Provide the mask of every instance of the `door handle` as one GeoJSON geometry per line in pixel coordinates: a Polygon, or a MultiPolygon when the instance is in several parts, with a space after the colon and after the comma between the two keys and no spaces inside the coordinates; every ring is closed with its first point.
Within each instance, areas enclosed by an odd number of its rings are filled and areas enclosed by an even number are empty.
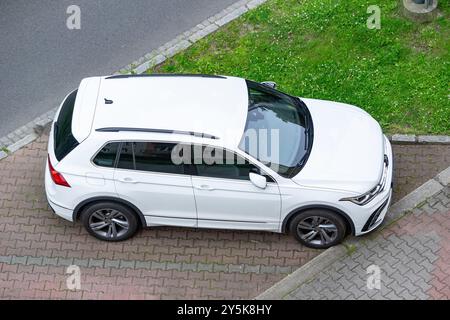
{"type": "Polygon", "coordinates": [[[136,183],[138,182],[134,180],[131,178],[128,177],[120,179],[117,180],[123,183],[136,183]]]}
{"type": "Polygon", "coordinates": [[[201,185],[199,186],[195,186],[196,189],[201,190],[208,191],[212,191],[215,189],[213,188],[208,185],[201,185]]]}

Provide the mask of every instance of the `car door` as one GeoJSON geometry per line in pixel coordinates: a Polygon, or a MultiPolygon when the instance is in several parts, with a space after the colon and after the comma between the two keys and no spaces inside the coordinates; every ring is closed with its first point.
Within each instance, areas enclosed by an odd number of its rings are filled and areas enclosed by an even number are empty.
{"type": "Polygon", "coordinates": [[[117,193],[121,197],[137,206],[142,211],[148,225],[172,225],[193,227],[197,226],[197,214],[192,185],[190,176],[185,174],[183,164],[175,165],[171,159],[171,152],[176,144],[159,142],[122,142],[121,149],[114,177],[117,193]]]}
{"type": "Polygon", "coordinates": [[[278,186],[274,180],[268,177],[269,181],[265,189],[258,188],[248,179],[251,171],[260,172],[260,169],[241,157],[229,151],[223,151],[222,161],[216,161],[212,164],[203,157],[194,159],[194,173],[192,181],[197,208],[198,222],[199,227],[235,229],[264,230],[277,231],[280,219],[281,199],[278,186]]]}

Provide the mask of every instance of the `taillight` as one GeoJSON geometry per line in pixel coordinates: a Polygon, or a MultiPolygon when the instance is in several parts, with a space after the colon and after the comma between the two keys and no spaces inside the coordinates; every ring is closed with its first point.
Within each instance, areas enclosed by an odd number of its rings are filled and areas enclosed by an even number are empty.
{"type": "Polygon", "coordinates": [[[49,156],[48,158],[48,162],[50,174],[52,179],[54,183],[61,186],[68,187],[70,188],[70,186],[63,176],[62,174],[55,170],[51,163],[50,158],[49,156]]]}

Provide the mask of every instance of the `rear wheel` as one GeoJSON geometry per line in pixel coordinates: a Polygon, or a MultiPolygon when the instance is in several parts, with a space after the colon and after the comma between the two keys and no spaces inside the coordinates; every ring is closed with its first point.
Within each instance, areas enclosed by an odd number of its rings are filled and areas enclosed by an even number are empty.
{"type": "Polygon", "coordinates": [[[117,203],[111,202],[100,202],[87,207],[82,211],[81,218],[82,222],[86,230],[92,235],[100,240],[109,241],[120,241],[125,240],[133,236],[137,232],[138,226],[137,218],[135,213],[127,207],[117,203]]]}
{"type": "Polygon", "coordinates": [[[316,209],[302,212],[292,219],[289,227],[290,231],[298,241],[308,247],[322,249],[328,248],[342,242],[346,233],[346,226],[344,221],[338,214],[325,210],[316,209]]]}

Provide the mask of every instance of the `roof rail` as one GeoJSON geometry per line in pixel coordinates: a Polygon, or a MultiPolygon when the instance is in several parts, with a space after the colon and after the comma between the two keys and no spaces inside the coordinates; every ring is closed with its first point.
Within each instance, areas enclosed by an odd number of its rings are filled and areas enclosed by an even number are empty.
{"type": "Polygon", "coordinates": [[[167,130],[169,129],[157,129],[137,128],[115,127],[107,127],[105,128],[99,128],[95,130],[98,132],[119,132],[123,131],[132,132],[140,132],[155,133],[178,134],[196,136],[205,138],[210,139],[215,139],[217,140],[221,138],[208,134],[189,131],[167,130]]]}
{"type": "Polygon", "coordinates": [[[107,77],[106,79],[118,79],[131,78],[152,77],[192,77],[209,78],[222,79],[226,79],[226,77],[222,76],[214,75],[194,74],[126,74],[124,75],[115,75],[107,77]]]}

